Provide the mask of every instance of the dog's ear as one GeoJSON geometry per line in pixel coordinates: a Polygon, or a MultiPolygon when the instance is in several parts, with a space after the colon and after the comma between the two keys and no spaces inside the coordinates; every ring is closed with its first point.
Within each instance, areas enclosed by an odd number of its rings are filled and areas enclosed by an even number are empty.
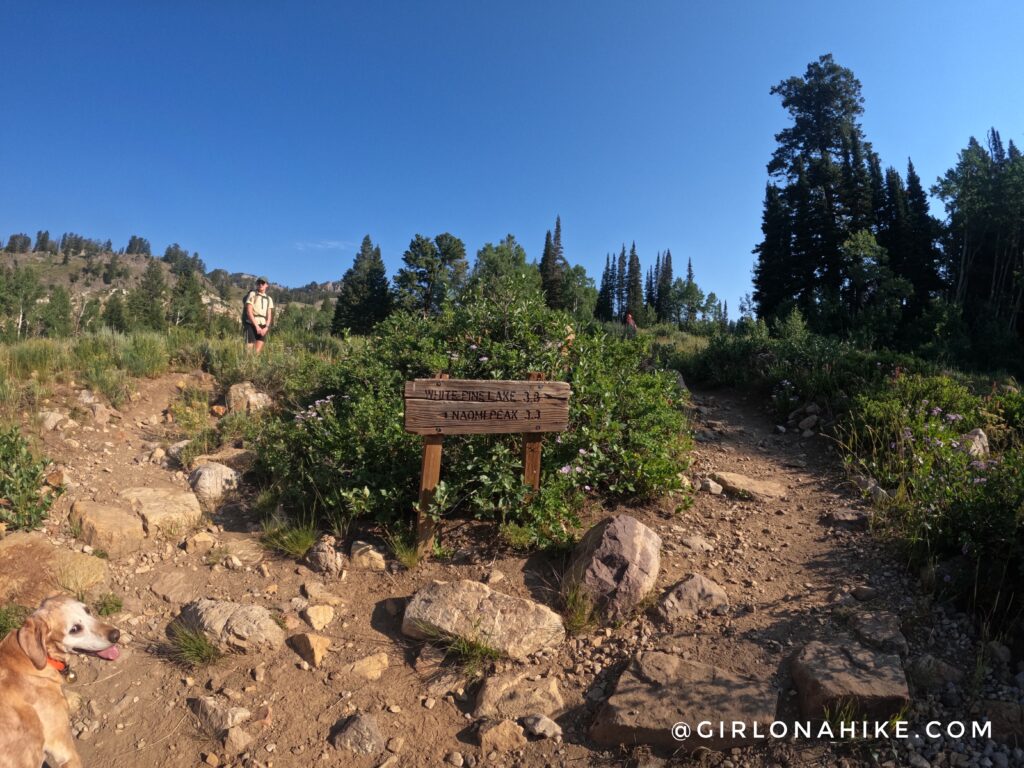
{"type": "Polygon", "coordinates": [[[45,668],[47,661],[46,641],[49,629],[44,621],[36,617],[29,617],[17,632],[17,641],[21,648],[38,670],[45,668]]]}

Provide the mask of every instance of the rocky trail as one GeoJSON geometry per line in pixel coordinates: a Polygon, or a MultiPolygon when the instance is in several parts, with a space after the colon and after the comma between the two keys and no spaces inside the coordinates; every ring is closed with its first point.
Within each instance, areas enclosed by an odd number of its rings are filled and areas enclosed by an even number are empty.
{"type": "MultiPolygon", "coordinates": [[[[172,458],[180,435],[163,414],[184,385],[212,388],[212,381],[198,374],[146,380],[123,410],[114,411],[72,385],[25,420],[37,432],[65,488],[44,531],[10,534],[0,541],[0,604],[33,605],[53,591],[121,596],[124,608],[110,619],[122,629],[123,653],[117,661],[75,659],[76,682],[66,685],[77,742],[86,766],[201,766],[663,766],[945,765],[1024,766],[1024,753],[1011,744],[1024,730],[1022,680],[1007,647],[979,644],[965,615],[932,604],[893,551],[868,532],[871,510],[846,480],[827,441],[807,427],[780,431],[752,401],[731,392],[695,396],[692,506],[674,498],[642,507],[590,510],[586,525],[596,525],[571,557],[537,553],[526,557],[496,543],[493,527],[461,520],[444,525],[442,543],[451,556],[407,571],[392,560],[372,530],[354,531],[354,541],[322,540],[303,564],[268,552],[259,544],[259,522],[239,473],[249,458],[241,447],[224,450],[190,473],[172,458]],[[819,719],[825,707],[837,720],[854,711],[885,721],[898,710],[916,722],[992,718],[996,739],[911,738],[906,740],[753,739],[731,734],[673,739],[673,724],[740,720],[746,723],[819,719]],[[567,567],[582,588],[603,599],[613,621],[567,634],[561,616],[560,582],[567,567]],[[213,665],[188,669],[168,655],[170,626],[182,616],[228,652],[213,665]],[[435,642],[459,636],[485,640],[501,657],[484,654],[475,670],[453,662],[435,642]]],[[[228,409],[256,408],[264,403],[242,394],[228,409]]]]}

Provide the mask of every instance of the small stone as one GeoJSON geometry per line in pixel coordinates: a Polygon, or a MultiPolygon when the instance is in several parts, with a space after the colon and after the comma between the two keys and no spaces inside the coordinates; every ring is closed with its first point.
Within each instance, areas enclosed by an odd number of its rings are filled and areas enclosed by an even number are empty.
{"type": "Polygon", "coordinates": [[[723,494],[723,487],[721,485],[710,478],[704,478],[701,484],[701,490],[705,491],[716,496],[723,494]]]}
{"type": "Polygon", "coordinates": [[[242,570],[244,566],[241,560],[236,555],[230,554],[224,558],[224,566],[230,570],[242,570]]]}
{"type": "Polygon", "coordinates": [[[314,667],[320,666],[330,646],[330,638],[312,633],[301,633],[288,638],[288,643],[304,662],[314,667]]]}
{"type": "Polygon", "coordinates": [[[374,681],[379,680],[389,665],[389,660],[386,652],[380,652],[348,664],[342,671],[348,673],[356,675],[370,681],[374,681]]]}
{"type": "Polygon", "coordinates": [[[399,736],[400,737],[393,737],[388,740],[386,747],[387,750],[395,754],[399,754],[401,752],[404,745],[404,738],[399,736]]]}
{"type": "Polygon", "coordinates": [[[511,720],[489,721],[481,726],[479,733],[481,747],[483,754],[489,754],[493,751],[500,752],[510,752],[525,746],[527,742],[521,727],[511,720]]]}
{"type": "Polygon", "coordinates": [[[383,737],[375,718],[371,715],[364,713],[357,713],[343,722],[339,721],[334,732],[329,738],[329,742],[336,748],[343,748],[358,754],[369,755],[379,753],[383,746],[383,737]]]}
{"type": "Polygon", "coordinates": [[[376,571],[382,571],[386,569],[386,561],[383,551],[379,548],[367,542],[359,541],[355,541],[352,545],[350,552],[350,559],[353,567],[376,571]]]}
{"type": "Polygon", "coordinates": [[[401,707],[398,705],[391,705],[386,708],[388,712],[393,714],[397,714],[401,713],[401,707]]]}
{"type": "Polygon", "coordinates": [[[217,768],[220,764],[220,760],[218,756],[214,753],[205,753],[203,756],[203,762],[213,768],[217,768]]]}
{"type": "Polygon", "coordinates": [[[426,697],[423,701],[423,706],[428,710],[432,710],[436,704],[436,700],[432,697],[426,697]]]}
{"type": "Polygon", "coordinates": [[[461,768],[464,764],[464,759],[461,753],[456,751],[446,753],[445,758],[445,762],[457,768],[461,768]]]}
{"type": "Polygon", "coordinates": [[[526,732],[532,736],[543,738],[554,738],[562,735],[562,729],[557,723],[548,717],[542,714],[535,714],[524,718],[523,723],[526,732]]]}
{"type": "Polygon", "coordinates": [[[334,609],[326,605],[315,605],[305,608],[301,613],[302,617],[308,622],[313,629],[318,631],[322,630],[330,624],[334,617],[334,609]]]}
{"type": "Polygon", "coordinates": [[[253,737],[239,727],[229,728],[224,739],[224,748],[227,755],[234,756],[243,753],[249,748],[253,741],[253,737]]]}

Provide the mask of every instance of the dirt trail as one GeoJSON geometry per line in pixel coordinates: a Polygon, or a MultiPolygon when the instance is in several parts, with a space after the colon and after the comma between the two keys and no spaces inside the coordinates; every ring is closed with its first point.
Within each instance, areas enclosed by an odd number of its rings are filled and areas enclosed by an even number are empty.
{"type": "MultiPolygon", "coordinates": [[[[660,649],[769,681],[780,691],[780,713],[791,712],[795,697],[786,662],[806,640],[830,638],[845,628],[838,607],[857,602],[847,593],[857,586],[877,590],[870,606],[910,616],[915,596],[899,564],[864,531],[828,521],[829,512],[865,508],[844,479],[825,438],[775,434],[775,425],[745,396],[722,392],[695,396],[697,441],[690,476],[696,486],[716,471],[781,482],[784,497],[754,501],[696,490],[690,508],[671,498],[645,507],[589,510],[588,525],[611,512],[631,514],[655,530],[664,541],[657,596],[689,574],[699,573],[725,587],[731,606],[668,626],[645,614],[614,628],[589,630],[526,664],[532,674],[557,678],[564,697],[563,740],[531,741],[525,748],[487,760],[472,731],[473,684],[441,686],[414,666],[422,647],[399,633],[404,600],[433,579],[481,579],[501,571],[495,590],[556,605],[560,561],[544,555],[524,557],[496,544],[492,527],[463,522],[444,526],[444,543],[455,555],[408,572],[391,563],[384,572],[349,568],[344,579],[324,579],[291,560],[264,553],[257,544],[255,519],[243,500],[219,512],[208,529],[217,540],[216,556],[185,553],[181,537],[147,542],[141,552],[108,562],[107,584],[93,589],[123,595],[125,609],[113,619],[126,633],[125,653],[115,664],[87,658],[75,663],[79,681],[68,687],[82,702],[73,719],[85,765],[114,768],[235,764],[218,741],[201,733],[186,701],[211,694],[254,714],[246,728],[254,738],[246,766],[352,765],[360,768],[385,764],[389,750],[358,758],[328,745],[328,736],[340,718],[357,711],[373,714],[398,755],[392,766],[436,766],[458,751],[467,765],[634,765],[646,750],[601,751],[588,738],[589,725],[630,657],[640,650],[660,649]],[[342,601],[324,632],[333,642],[323,667],[307,671],[290,647],[266,656],[230,655],[211,667],[191,670],[176,666],[164,656],[167,628],[180,609],[181,598],[211,597],[261,605],[283,616],[288,634],[310,630],[297,615],[306,604],[300,585],[319,580],[342,601]],[[383,650],[390,661],[380,680],[370,682],[347,673],[345,666],[383,650]],[[172,573],[182,585],[177,595],[159,598],[151,586],[172,573]],[[238,554],[244,567],[234,570],[221,565],[226,554],[238,554]]],[[[73,412],[83,427],[42,433],[48,454],[65,467],[72,486],[53,517],[59,518],[77,498],[109,500],[125,487],[150,484],[188,488],[185,473],[144,460],[149,451],[179,437],[159,418],[182,380],[210,384],[201,377],[170,376],[141,384],[140,397],[108,426],[88,424],[85,414],[73,412]]],[[[717,765],[833,765],[839,756],[827,746],[799,747],[779,743],[699,759],[717,765]]],[[[39,568],[18,554],[10,536],[0,548],[0,601],[30,597],[25,580],[4,575],[39,568]]],[[[53,548],[82,548],[56,520],[45,533],[53,548]]],[[[79,391],[70,389],[47,407],[73,407],[79,391]]],[[[518,663],[503,660],[486,669],[490,675],[518,668],[518,663]]]]}

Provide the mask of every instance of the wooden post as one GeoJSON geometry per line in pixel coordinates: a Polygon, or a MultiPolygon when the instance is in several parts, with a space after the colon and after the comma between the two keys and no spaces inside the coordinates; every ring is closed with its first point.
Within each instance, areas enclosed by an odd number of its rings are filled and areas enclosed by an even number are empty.
{"type": "MultiPolygon", "coordinates": [[[[428,513],[440,475],[443,437],[439,435],[425,435],[423,445],[419,499],[417,515],[417,551],[420,557],[427,557],[432,553],[436,531],[436,523],[428,513]]],[[[449,378],[448,374],[439,374],[436,378],[444,380],[449,378]]]]}
{"type": "MultiPolygon", "coordinates": [[[[523,481],[532,487],[534,492],[539,491],[541,476],[541,455],[542,433],[528,433],[524,433],[522,455],[523,453],[523,481]]],[[[544,373],[531,372],[527,375],[529,381],[545,381],[544,373]]]]}

